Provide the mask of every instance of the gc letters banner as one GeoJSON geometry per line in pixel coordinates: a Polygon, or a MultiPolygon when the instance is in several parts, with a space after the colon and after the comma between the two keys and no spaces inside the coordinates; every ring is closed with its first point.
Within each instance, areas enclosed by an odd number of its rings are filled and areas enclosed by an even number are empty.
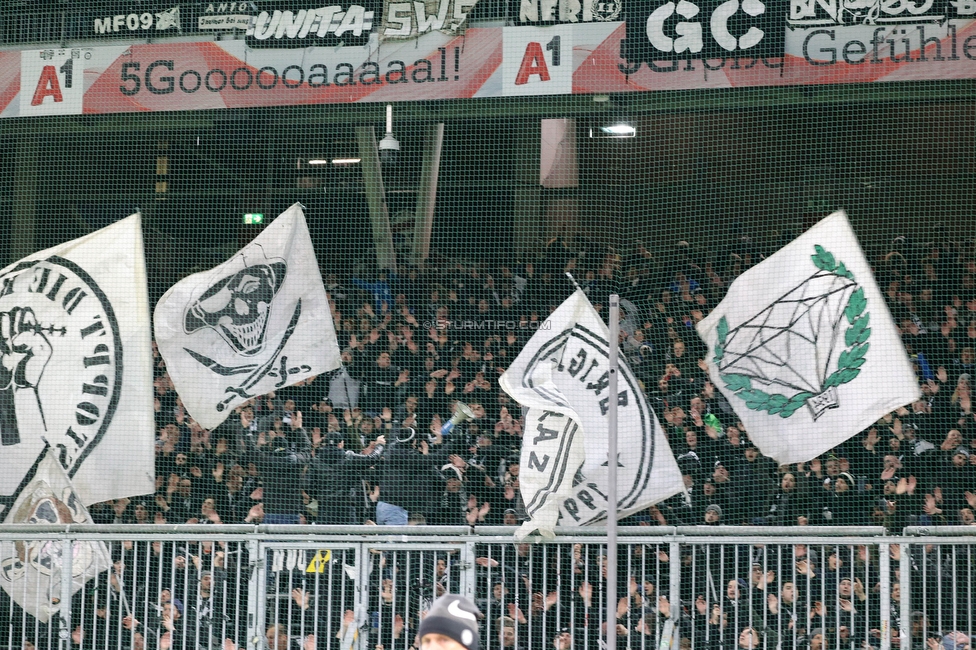
{"type": "Polygon", "coordinates": [[[624,4],[627,37],[620,52],[628,62],[645,62],[732,57],[783,57],[784,46],[786,3],[782,1],[762,0],[682,0],[677,3],[660,1],[630,2],[624,4]]]}

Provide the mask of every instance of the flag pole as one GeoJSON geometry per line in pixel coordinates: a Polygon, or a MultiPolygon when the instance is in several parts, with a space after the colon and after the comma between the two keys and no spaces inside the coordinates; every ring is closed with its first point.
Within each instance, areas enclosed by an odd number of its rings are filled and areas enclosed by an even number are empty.
{"type": "Polygon", "coordinates": [[[616,650],[617,568],[617,468],[618,364],[619,332],[619,294],[610,294],[609,299],[609,384],[608,421],[608,454],[607,461],[608,473],[607,498],[608,502],[607,517],[607,582],[606,586],[607,602],[607,650],[616,650]]]}
{"type": "Polygon", "coordinates": [[[580,290],[581,288],[571,273],[567,271],[565,274],[574,286],[576,289],[580,290]]]}

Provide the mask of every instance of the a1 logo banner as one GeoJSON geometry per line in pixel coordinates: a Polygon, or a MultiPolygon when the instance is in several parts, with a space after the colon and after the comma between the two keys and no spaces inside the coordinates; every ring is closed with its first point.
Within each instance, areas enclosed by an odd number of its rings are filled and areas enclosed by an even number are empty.
{"type": "Polygon", "coordinates": [[[81,114],[83,106],[84,84],[84,65],[85,55],[90,53],[83,50],[67,48],[22,51],[21,57],[20,116],[60,115],[81,114]]]}
{"type": "Polygon", "coordinates": [[[529,95],[572,94],[573,60],[573,25],[555,25],[543,27],[506,27],[503,31],[503,62],[502,66],[503,94],[512,96],[529,95]]]}

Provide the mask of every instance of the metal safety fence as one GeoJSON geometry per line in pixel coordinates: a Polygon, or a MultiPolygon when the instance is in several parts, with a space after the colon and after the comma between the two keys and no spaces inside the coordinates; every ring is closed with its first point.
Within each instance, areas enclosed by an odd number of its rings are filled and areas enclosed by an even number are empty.
{"type": "Polygon", "coordinates": [[[511,528],[218,526],[22,526],[0,528],[0,623],[0,648],[133,650],[137,649],[400,650],[417,647],[416,630],[431,602],[444,592],[461,593],[473,599],[481,611],[481,647],[492,650],[605,650],[607,598],[615,600],[617,649],[684,648],[758,648],[961,649],[976,631],[976,527],[906,529],[904,536],[886,536],[883,529],[799,528],[667,527],[622,528],[618,533],[617,584],[607,585],[607,541],[599,529],[567,529],[552,540],[515,543],[511,528]]]}

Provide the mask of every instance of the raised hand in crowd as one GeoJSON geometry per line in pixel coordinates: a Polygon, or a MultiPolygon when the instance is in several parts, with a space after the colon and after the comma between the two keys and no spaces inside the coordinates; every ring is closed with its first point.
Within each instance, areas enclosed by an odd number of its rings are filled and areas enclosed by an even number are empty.
{"type": "Polygon", "coordinates": [[[822,464],[819,456],[810,461],[810,468],[814,475],[818,478],[823,478],[822,469],[822,464]]]}
{"type": "Polygon", "coordinates": [[[727,626],[728,622],[727,613],[723,612],[719,604],[717,603],[712,605],[711,613],[709,619],[709,624],[713,626],[721,625],[723,628],[727,626]]]}
{"type": "Polygon", "coordinates": [[[122,517],[123,514],[127,507],[131,502],[130,498],[124,497],[125,498],[116,499],[113,504],[113,511],[117,517],[122,517]]]}
{"type": "Polygon", "coordinates": [[[259,524],[263,521],[264,515],[264,508],[263,503],[258,503],[250,508],[246,518],[245,519],[245,523],[252,523],[259,524]]]}
{"type": "Polygon", "coordinates": [[[593,590],[592,586],[589,582],[585,581],[581,583],[581,584],[578,590],[580,596],[586,608],[592,607],[592,602],[593,590]]]}
{"type": "Polygon", "coordinates": [[[514,603],[509,603],[507,608],[508,616],[523,625],[528,623],[527,619],[520,608],[514,603]]]}
{"type": "Polygon", "coordinates": [[[823,619],[825,615],[825,609],[823,603],[820,601],[815,601],[809,611],[808,617],[811,622],[811,626],[817,627],[821,627],[820,623],[815,621],[815,619],[823,619]]]}

